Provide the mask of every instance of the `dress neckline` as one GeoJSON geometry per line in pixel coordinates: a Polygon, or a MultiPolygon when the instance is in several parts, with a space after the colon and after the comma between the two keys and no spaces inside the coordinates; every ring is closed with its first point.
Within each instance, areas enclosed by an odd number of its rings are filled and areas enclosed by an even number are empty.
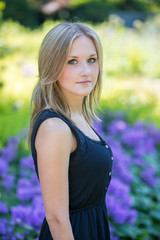
{"type": "Polygon", "coordinates": [[[91,138],[88,136],[81,130],[75,125],[73,124],[85,137],[94,142],[98,143],[102,143],[103,140],[102,139],[94,129],[94,128],[90,126],[92,129],[96,134],[99,138],[99,140],[98,140],[91,138]]]}
{"type": "MultiPolygon", "coordinates": [[[[83,134],[86,138],[94,142],[99,144],[103,144],[104,142],[104,141],[99,134],[95,131],[93,127],[90,126],[91,128],[99,138],[99,140],[98,140],[91,138],[88,136],[74,124],[72,124],[67,118],[67,122],[68,120],[76,129],[77,127],[77,130],[83,134]]],[[[43,110],[42,111],[50,110],[54,112],[52,108],[47,108],[43,110]]],[[[66,121],[66,119],[62,114],[58,114],[65,119],[66,121]]]]}

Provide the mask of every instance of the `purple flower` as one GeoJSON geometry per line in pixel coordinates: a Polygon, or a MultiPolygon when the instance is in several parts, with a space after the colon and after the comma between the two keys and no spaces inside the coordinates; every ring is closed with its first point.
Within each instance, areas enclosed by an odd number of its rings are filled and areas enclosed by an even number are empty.
{"type": "Polygon", "coordinates": [[[133,209],[134,210],[130,210],[129,213],[127,220],[127,223],[131,225],[133,225],[134,224],[136,219],[137,219],[138,215],[138,212],[137,211],[133,209]]]}
{"type": "Polygon", "coordinates": [[[145,164],[144,158],[143,160],[141,157],[135,157],[134,159],[134,163],[138,166],[139,166],[143,167],[145,164]]]}
{"type": "Polygon", "coordinates": [[[0,234],[4,235],[4,233],[5,235],[7,230],[6,229],[5,223],[1,221],[3,220],[1,218],[0,220],[0,234]]]}
{"type": "Polygon", "coordinates": [[[111,240],[119,240],[119,237],[115,236],[115,232],[116,232],[115,228],[111,225],[110,224],[109,222],[109,227],[111,235],[111,240]]]}
{"type": "Polygon", "coordinates": [[[31,178],[31,182],[35,185],[39,186],[40,188],[40,184],[37,176],[35,172],[33,172],[33,175],[32,173],[30,180],[31,178]]]}
{"type": "Polygon", "coordinates": [[[128,209],[124,208],[121,206],[121,208],[117,207],[116,209],[117,211],[115,213],[114,217],[114,221],[118,223],[119,224],[127,223],[128,212],[127,214],[128,209]]]}
{"type": "Polygon", "coordinates": [[[143,141],[139,142],[140,143],[136,145],[134,151],[135,156],[140,156],[140,157],[146,154],[155,154],[156,150],[153,139],[148,138],[148,139],[145,140],[145,138],[143,142],[141,142],[143,141]]]}
{"type": "Polygon", "coordinates": [[[129,184],[132,180],[132,174],[130,170],[129,170],[131,162],[132,162],[132,157],[127,154],[126,153],[123,149],[120,143],[116,141],[112,142],[112,144],[110,144],[113,152],[114,157],[113,166],[113,176],[117,176],[125,182],[129,184]]]}
{"type": "Polygon", "coordinates": [[[43,199],[42,200],[42,195],[38,195],[34,197],[32,203],[32,208],[35,209],[41,209],[42,212],[45,213],[43,199]]]}
{"type": "Polygon", "coordinates": [[[102,124],[102,122],[97,122],[96,120],[93,124],[95,130],[99,135],[103,137],[102,124]]]}
{"type": "Polygon", "coordinates": [[[33,210],[31,218],[31,223],[29,224],[33,225],[31,226],[37,229],[37,230],[41,230],[40,229],[43,219],[45,216],[43,209],[37,208],[33,210]]]}
{"type": "Polygon", "coordinates": [[[140,130],[144,128],[145,127],[144,122],[140,121],[136,121],[133,126],[133,129],[140,130]]]}
{"type": "MultiPolygon", "coordinates": [[[[0,234],[5,235],[8,233],[8,223],[7,219],[3,218],[0,218],[0,234]]],[[[12,230],[13,232],[13,229],[12,230]]]]}
{"type": "Polygon", "coordinates": [[[14,185],[14,175],[10,174],[5,174],[3,177],[2,184],[6,189],[7,190],[9,191],[14,185]]]}
{"type": "Polygon", "coordinates": [[[23,188],[27,188],[31,186],[31,182],[27,179],[26,178],[23,178],[19,179],[18,183],[18,187],[23,188]]]}
{"type": "Polygon", "coordinates": [[[20,169],[19,177],[22,178],[26,178],[30,175],[29,174],[26,170],[27,169],[20,169]]]}
{"type": "Polygon", "coordinates": [[[116,120],[114,121],[109,125],[107,129],[109,132],[109,134],[111,134],[115,135],[120,134],[127,130],[128,127],[126,122],[122,120],[116,120]]]}
{"type": "Polygon", "coordinates": [[[8,164],[1,156],[0,159],[0,177],[3,177],[5,175],[9,168],[8,164]]]}
{"type": "Polygon", "coordinates": [[[126,195],[128,196],[130,191],[130,186],[126,184],[125,184],[121,181],[120,180],[120,179],[114,177],[111,182],[108,190],[108,194],[113,194],[118,198],[122,196],[123,194],[123,196],[126,195]]]}
{"type": "Polygon", "coordinates": [[[149,137],[148,138],[145,145],[146,147],[146,153],[151,154],[155,154],[156,150],[155,146],[155,142],[154,139],[153,139],[149,137]]]}
{"type": "MultiPolygon", "coordinates": [[[[2,236],[2,240],[10,240],[11,238],[11,236],[2,236]]],[[[16,240],[16,237],[14,236],[13,235],[12,240],[16,240]]]]}
{"type": "Polygon", "coordinates": [[[133,198],[130,197],[130,185],[126,184],[125,184],[120,180],[114,177],[112,180],[108,190],[108,196],[106,200],[107,205],[108,207],[109,215],[111,215],[116,223],[120,224],[124,223],[133,224],[137,216],[138,215],[133,215],[131,207],[133,203],[133,198]]]}
{"type": "Polygon", "coordinates": [[[29,169],[34,170],[34,166],[33,157],[30,155],[26,157],[23,157],[20,161],[20,166],[22,169],[25,168],[29,169]]]}
{"type": "Polygon", "coordinates": [[[24,206],[18,205],[20,206],[15,206],[11,208],[12,222],[16,224],[17,223],[21,223],[30,225],[30,220],[32,216],[32,208],[28,206],[24,206]]]}
{"type": "Polygon", "coordinates": [[[150,124],[148,127],[148,135],[152,138],[154,139],[155,143],[156,144],[160,144],[160,130],[156,128],[153,124],[150,124]]]}
{"type": "Polygon", "coordinates": [[[153,187],[158,183],[158,179],[155,175],[156,172],[154,167],[153,166],[149,166],[149,167],[142,171],[141,176],[142,180],[152,187],[153,187]]]}
{"type": "Polygon", "coordinates": [[[13,160],[16,154],[17,148],[19,144],[19,138],[17,137],[12,138],[14,137],[10,138],[8,138],[8,142],[6,147],[4,147],[1,151],[1,155],[5,161],[10,162],[13,160]]]}
{"type": "Polygon", "coordinates": [[[20,142],[20,140],[19,136],[13,136],[15,137],[10,137],[9,136],[7,145],[11,145],[10,144],[15,146],[15,148],[17,148],[20,142]]]}
{"type": "Polygon", "coordinates": [[[15,236],[17,239],[21,239],[24,240],[26,238],[24,236],[19,233],[16,233],[15,236]]]}
{"type": "Polygon", "coordinates": [[[5,204],[0,201],[0,213],[8,213],[8,209],[6,205],[7,204],[5,204]]]}
{"type": "Polygon", "coordinates": [[[20,199],[24,201],[28,201],[28,200],[32,199],[32,198],[35,193],[34,189],[31,183],[32,182],[27,179],[23,178],[21,178],[21,180],[20,178],[18,182],[17,197],[20,199]]]}
{"type": "Polygon", "coordinates": [[[118,240],[119,238],[119,237],[112,235],[111,236],[111,240],[118,240]]]}
{"type": "Polygon", "coordinates": [[[108,212],[110,216],[111,215],[115,223],[121,224],[125,223],[132,224],[135,222],[137,215],[132,213],[132,209],[131,211],[130,206],[126,206],[123,202],[123,193],[121,196],[121,200],[116,198],[114,195],[108,195],[110,196],[107,199],[108,212]]]}
{"type": "Polygon", "coordinates": [[[38,194],[40,195],[38,195],[33,198],[32,205],[33,212],[32,213],[31,221],[31,225],[39,231],[40,229],[40,227],[42,223],[42,221],[45,216],[45,211],[43,202],[42,195],[38,194]]]}
{"type": "Polygon", "coordinates": [[[7,162],[11,162],[15,156],[14,146],[10,145],[12,146],[6,146],[6,147],[2,149],[1,154],[3,157],[7,162]]]}
{"type": "Polygon", "coordinates": [[[141,142],[143,145],[143,143],[147,138],[147,132],[143,129],[130,128],[130,130],[129,128],[127,132],[126,130],[122,136],[122,142],[126,145],[130,147],[133,147],[134,148],[140,144],[141,146],[141,142]]]}

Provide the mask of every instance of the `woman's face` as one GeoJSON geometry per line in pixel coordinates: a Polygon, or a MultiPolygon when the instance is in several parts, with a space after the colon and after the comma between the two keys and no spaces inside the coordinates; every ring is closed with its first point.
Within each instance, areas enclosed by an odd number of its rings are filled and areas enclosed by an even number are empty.
{"type": "Polygon", "coordinates": [[[79,37],[75,39],[72,45],[68,60],[64,70],[59,80],[58,80],[64,94],[67,96],[73,97],[73,98],[78,96],[81,97],[87,96],[93,89],[94,88],[97,81],[98,76],[99,72],[99,64],[98,62],[96,49],[94,43],[89,37],[83,36],[79,36],[79,37]]]}

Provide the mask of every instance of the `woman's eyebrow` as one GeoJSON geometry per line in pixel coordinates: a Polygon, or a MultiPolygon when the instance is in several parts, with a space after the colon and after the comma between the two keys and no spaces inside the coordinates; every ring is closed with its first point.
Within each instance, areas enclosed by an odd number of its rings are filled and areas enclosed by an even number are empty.
{"type": "MultiPolygon", "coordinates": [[[[90,56],[88,57],[97,56],[97,53],[94,53],[90,55],[90,56]]],[[[69,58],[78,58],[78,56],[69,56],[69,58]]]]}

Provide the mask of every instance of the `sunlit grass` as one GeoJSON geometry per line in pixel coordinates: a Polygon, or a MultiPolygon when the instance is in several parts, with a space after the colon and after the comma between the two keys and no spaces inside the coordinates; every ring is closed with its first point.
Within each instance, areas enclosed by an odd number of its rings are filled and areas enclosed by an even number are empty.
{"type": "Polygon", "coordinates": [[[160,96],[159,91],[160,87],[160,83],[159,79],[150,79],[137,77],[137,78],[122,79],[118,78],[113,78],[109,78],[104,80],[103,84],[102,97],[102,104],[103,108],[107,109],[118,110],[116,111],[124,110],[128,115],[128,120],[133,122],[137,119],[146,120],[144,121],[153,122],[160,127],[159,119],[160,117],[160,96]]]}

